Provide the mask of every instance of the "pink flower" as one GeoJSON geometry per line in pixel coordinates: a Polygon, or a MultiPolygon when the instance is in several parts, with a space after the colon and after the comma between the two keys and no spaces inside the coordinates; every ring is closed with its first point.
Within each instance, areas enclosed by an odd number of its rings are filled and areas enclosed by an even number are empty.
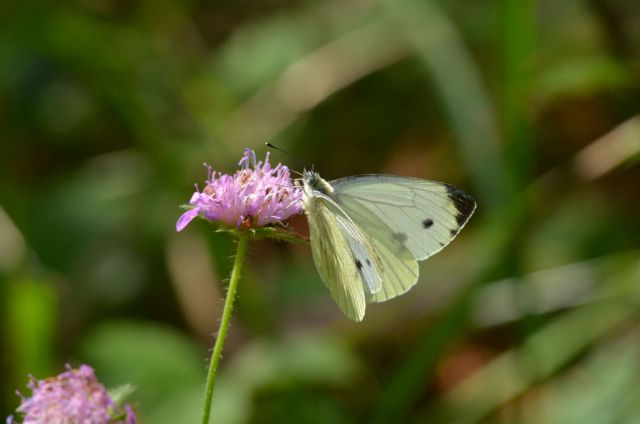
{"type": "MultiPolygon", "coordinates": [[[[103,385],[99,383],[92,368],[87,365],[82,365],[77,369],[73,369],[67,364],[67,371],[57,376],[38,381],[32,376],[27,386],[32,392],[32,396],[27,398],[19,393],[23,401],[17,409],[17,413],[24,414],[22,424],[56,424],[79,423],[102,424],[136,424],[136,417],[129,404],[122,410],[109,395],[103,385]]],[[[6,423],[13,423],[13,417],[9,417],[6,423]]]]}
{"type": "Polygon", "coordinates": [[[288,168],[279,163],[273,170],[269,162],[269,153],[267,152],[264,163],[256,161],[255,151],[245,148],[245,153],[239,164],[242,168],[233,175],[219,174],[209,166],[205,164],[208,170],[208,177],[205,188],[201,191],[197,188],[190,201],[193,208],[182,214],[176,224],[176,230],[181,232],[195,217],[200,216],[210,221],[221,222],[239,228],[261,227],[265,225],[282,221],[302,211],[302,206],[301,202],[302,192],[300,188],[292,184],[288,168]]]}

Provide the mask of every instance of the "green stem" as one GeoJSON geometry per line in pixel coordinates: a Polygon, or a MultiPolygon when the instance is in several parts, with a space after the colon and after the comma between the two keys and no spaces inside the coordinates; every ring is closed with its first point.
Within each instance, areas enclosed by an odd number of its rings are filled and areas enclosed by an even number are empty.
{"type": "Polygon", "coordinates": [[[207,380],[202,424],[208,424],[209,420],[214,386],[216,378],[216,371],[221,358],[221,355],[229,326],[238,283],[240,279],[241,269],[245,258],[249,236],[243,232],[239,234],[237,250],[222,314],[219,331],[215,343],[211,357],[207,380]]]}

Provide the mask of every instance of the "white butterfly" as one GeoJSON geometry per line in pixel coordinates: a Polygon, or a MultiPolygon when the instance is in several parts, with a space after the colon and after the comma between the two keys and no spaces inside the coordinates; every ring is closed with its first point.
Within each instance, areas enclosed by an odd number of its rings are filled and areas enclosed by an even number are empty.
{"type": "Polygon", "coordinates": [[[477,204],[468,194],[448,184],[420,179],[385,175],[362,175],[343,178],[328,182],[321,178],[318,173],[305,170],[303,174],[303,204],[309,222],[311,247],[315,264],[322,278],[340,309],[352,320],[361,321],[365,315],[366,303],[383,302],[406,292],[417,282],[419,270],[417,261],[427,259],[452,241],[474,212],[477,204]]]}

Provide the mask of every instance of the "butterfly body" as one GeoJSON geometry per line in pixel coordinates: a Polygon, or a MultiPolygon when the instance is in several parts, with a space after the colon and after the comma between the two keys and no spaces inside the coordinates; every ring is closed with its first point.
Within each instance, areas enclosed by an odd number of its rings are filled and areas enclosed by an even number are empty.
{"type": "Polygon", "coordinates": [[[362,321],[368,303],[385,301],[404,293],[414,285],[418,278],[418,261],[426,259],[446,246],[466,223],[477,206],[468,194],[450,185],[421,179],[374,174],[348,177],[328,182],[314,171],[304,171],[303,176],[303,206],[309,222],[311,245],[314,261],[322,279],[341,310],[354,321],[362,321]]]}

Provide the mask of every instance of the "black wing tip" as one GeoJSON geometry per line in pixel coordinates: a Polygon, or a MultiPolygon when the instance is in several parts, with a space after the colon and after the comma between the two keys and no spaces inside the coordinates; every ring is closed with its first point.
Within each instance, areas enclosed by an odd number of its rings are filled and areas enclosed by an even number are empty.
{"type": "Polygon", "coordinates": [[[448,196],[453,203],[458,213],[456,216],[456,220],[459,226],[461,227],[466,224],[476,208],[476,202],[469,194],[449,184],[445,184],[448,196]]]}

